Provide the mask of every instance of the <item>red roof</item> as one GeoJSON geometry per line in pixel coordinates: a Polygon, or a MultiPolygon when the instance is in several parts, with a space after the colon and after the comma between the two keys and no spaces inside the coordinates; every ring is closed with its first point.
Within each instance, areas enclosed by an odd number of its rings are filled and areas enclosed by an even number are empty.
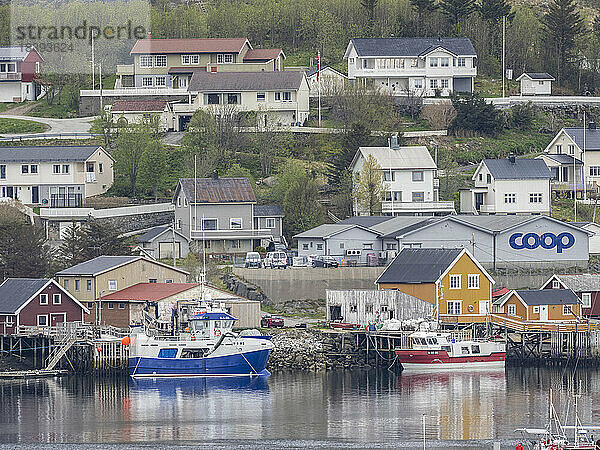
{"type": "Polygon", "coordinates": [[[282,49],[249,49],[244,56],[244,61],[259,60],[270,60],[275,59],[282,53],[282,49]]]}
{"type": "Polygon", "coordinates": [[[112,301],[158,301],[193,288],[200,286],[200,283],[140,283],[102,297],[101,300],[112,301]]]}
{"type": "Polygon", "coordinates": [[[156,111],[159,112],[163,112],[167,104],[167,100],[115,100],[111,111],[152,112],[156,111]]]}
{"type": "Polygon", "coordinates": [[[502,288],[496,289],[492,291],[492,297],[497,298],[495,297],[500,297],[506,294],[510,291],[508,288],[504,287],[502,288]]]}
{"type": "Polygon", "coordinates": [[[137,41],[129,54],[145,54],[168,53],[182,54],[183,53],[239,53],[248,40],[244,38],[206,39],[142,39],[137,41]]]}

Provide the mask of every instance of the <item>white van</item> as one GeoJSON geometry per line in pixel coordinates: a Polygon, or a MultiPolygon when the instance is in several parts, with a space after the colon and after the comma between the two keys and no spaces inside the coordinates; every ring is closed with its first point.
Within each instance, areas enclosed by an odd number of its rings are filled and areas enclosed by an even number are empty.
{"type": "Polygon", "coordinates": [[[257,252],[248,252],[247,254],[246,252],[245,263],[245,268],[261,268],[262,264],[260,254],[257,252]]]}
{"type": "Polygon", "coordinates": [[[276,251],[272,252],[268,252],[263,262],[264,263],[264,267],[269,268],[287,268],[287,256],[285,252],[281,251],[276,251]]]}

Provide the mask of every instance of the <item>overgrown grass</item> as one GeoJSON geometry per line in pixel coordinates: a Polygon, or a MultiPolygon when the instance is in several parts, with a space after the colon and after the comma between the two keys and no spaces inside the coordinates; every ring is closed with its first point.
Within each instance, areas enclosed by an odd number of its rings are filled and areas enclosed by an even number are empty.
{"type": "MultiPolygon", "coordinates": [[[[481,76],[475,78],[475,92],[482,97],[502,97],[502,78],[492,78],[481,76]]],[[[506,96],[513,95],[519,95],[520,91],[520,83],[513,80],[509,80],[505,79],[505,90],[506,96]]]]}
{"type": "Polygon", "coordinates": [[[0,134],[10,134],[33,133],[41,133],[45,131],[49,128],[47,125],[41,123],[28,120],[0,117],[0,134]]]}
{"type": "Polygon", "coordinates": [[[580,203],[577,203],[577,217],[575,217],[574,206],[574,201],[571,199],[564,199],[552,199],[551,212],[551,216],[563,221],[593,222],[595,220],[596,223],[600,223],[600,210],[596,211],[595,217],[594,216],[595,205],[588,205],[580,203]]]}
{"type": "Polygon", "coordinates": [[[36,104],[32,110],[27,113],[27,115],[35,117],[58,118],[70,118],[77,117],[78,113],[77,109],[71,107],[67,105],[64,101],[58,104],[56,100],[50,106],[45,99],[43,99],[36,102],[36,104]]]}

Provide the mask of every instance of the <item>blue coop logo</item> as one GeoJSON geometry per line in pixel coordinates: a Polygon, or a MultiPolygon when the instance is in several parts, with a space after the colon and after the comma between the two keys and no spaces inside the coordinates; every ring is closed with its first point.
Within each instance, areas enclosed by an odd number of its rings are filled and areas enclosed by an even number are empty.
{"type": "Polygon", "coordinates": [[[525,234],[521,233],[515,233],[510,236],[509,241],[509,245],[514,249],[535,249],[541,246],[543,249],[551,249],[556,248],[556,253],[562,253],[564,249],[569,249],[575,244],[575,238],[571,233],[565,232],[559,234],[558,236],[553,233],[548,232],[541,235],[541,236],[535,233],[529,233],[525,234]]]}

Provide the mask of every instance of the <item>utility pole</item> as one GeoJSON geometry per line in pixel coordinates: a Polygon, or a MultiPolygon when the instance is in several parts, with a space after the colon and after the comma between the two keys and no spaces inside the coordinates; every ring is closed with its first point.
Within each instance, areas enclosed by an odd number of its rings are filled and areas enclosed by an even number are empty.
{"type": "Polygon", "coordinates": [[[99,66],[99,71],[100,97],[100,113],[102,113],[103,104],[102,91],[102,65],[100,61],[99,66]]]}
{"type": "Polygon", "coordinates": [[[502,49],[502,96],[504,99],[505,95],[505,77],[506,73],[505,60],[505,51],[506,29],[506,16],[503,16],[502,49]]]}
{"type": "Polygon", "coordinates": [[[321,65],[320,54],[320,50],[318,50],[317,72],[316,74],[318,87],[318,124],[320,128],[321,126],[321,84],[320,75],[321,65]]]}
{"type": "Polygon", "coordinates": [[[95,88],[95,64],[94,45],[94,36],[92,31],[91,36],[91,54],[92,74],[92,90],[96,89],[95,88]]]}
{"type": "Polygon", "coordinates": [[[586,149],[586,111],[584,108],[583,117],[583,142],[582,161],[583,165],[582,166],[582,172],[583,194],[583,201],[587,200],[587,190],[586,175],[587,175],[585,167],[586,149]]]}

